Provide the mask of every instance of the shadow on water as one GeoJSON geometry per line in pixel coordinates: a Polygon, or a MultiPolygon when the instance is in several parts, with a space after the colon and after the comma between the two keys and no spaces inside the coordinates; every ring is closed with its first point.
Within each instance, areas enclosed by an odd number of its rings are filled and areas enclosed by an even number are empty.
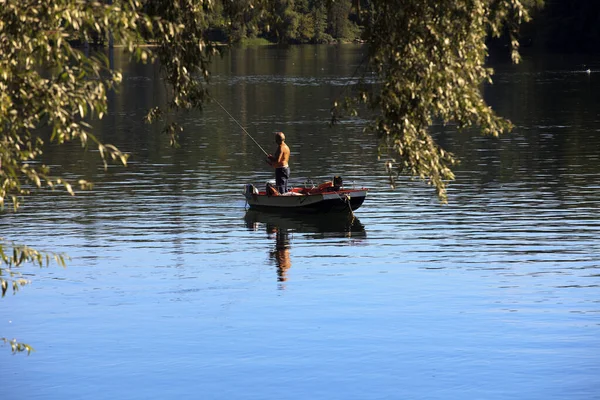
{"type": "Polygon", "coordinates": [[[272,213],[248,210],[243,218],[248,230],[257,231],[264,229],[269,237],[275,237],[275,246],[269,253],[270,257],[274,259],[277,267],[278,282],[283,282],[287,281],[287,273],[291,266],[290,252],[293,233],[301,233],[305,238],[314,239],[339,238],[346,238],[363,239],[367,237],[364,225],[353,214],[349,213],[326,215],[305,215],[272,213]]]}

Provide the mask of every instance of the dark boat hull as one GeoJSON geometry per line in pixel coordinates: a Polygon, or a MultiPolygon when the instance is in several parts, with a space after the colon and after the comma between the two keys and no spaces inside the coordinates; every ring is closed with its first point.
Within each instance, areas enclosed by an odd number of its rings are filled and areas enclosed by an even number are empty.
{"type": "Polygon", "coordinates": [[[359,208],[363,203],[366,197],[367,189],[360,189],[358,190],[344,190],[336,192],[328,192],[306,195],[284,196],[268,196],[262,193],[258,194],[254,194],[244,193],[248,204],[251,209],[259,211],[276,212],[318,213],[340,213],[353,211],[359,208]]]}

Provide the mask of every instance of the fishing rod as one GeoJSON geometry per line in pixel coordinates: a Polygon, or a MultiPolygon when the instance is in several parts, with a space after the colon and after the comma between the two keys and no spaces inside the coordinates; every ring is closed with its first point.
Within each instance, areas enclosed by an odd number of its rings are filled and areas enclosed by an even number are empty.
{"type": "Polygon", "coordinates": [[[243,131],[243,132],[247,134],[262,151],[268,158],[269,155],[262,147],[236,119],[228,112],[226,108],[222,105],[215,99],[211,96],[211,99],[223,109],[227,114],[243,131]]]}

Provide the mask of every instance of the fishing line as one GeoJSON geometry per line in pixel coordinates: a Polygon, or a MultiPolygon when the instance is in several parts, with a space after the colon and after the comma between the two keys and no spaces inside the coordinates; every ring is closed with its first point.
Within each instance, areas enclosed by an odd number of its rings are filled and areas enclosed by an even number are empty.
{"type": "Polygon", "coordinates": [[[243,132],[247,134],[257,146],[261,149],[263,153],[267,156],[269,155],[262,147],[236,119],[230,114],[224,106],[211,96],[211,99],[225,111],[230,118],[243,130],[243,132]]]}

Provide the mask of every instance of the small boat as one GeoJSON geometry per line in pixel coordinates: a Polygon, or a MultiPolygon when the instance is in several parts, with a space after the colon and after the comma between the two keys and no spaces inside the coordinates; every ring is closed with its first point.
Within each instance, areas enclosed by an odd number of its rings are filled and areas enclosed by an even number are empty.
{"type": "Polygon", "coordinates": [[[302,187],[296,187],[283,194],[279,194],[273,187],[271,183],[267,183],[266,191],[260,191],[252,184],[245,184],[244,196],[250,209],[261,211],[278,211],[308,213],[331,213],[350,212],[359,208],[363,203],[367,195],[368,189],[364,188],[343,188],[341,178],[335,176],[334,181],[328,181],[318,185],[306,184],[302,187]]]}

